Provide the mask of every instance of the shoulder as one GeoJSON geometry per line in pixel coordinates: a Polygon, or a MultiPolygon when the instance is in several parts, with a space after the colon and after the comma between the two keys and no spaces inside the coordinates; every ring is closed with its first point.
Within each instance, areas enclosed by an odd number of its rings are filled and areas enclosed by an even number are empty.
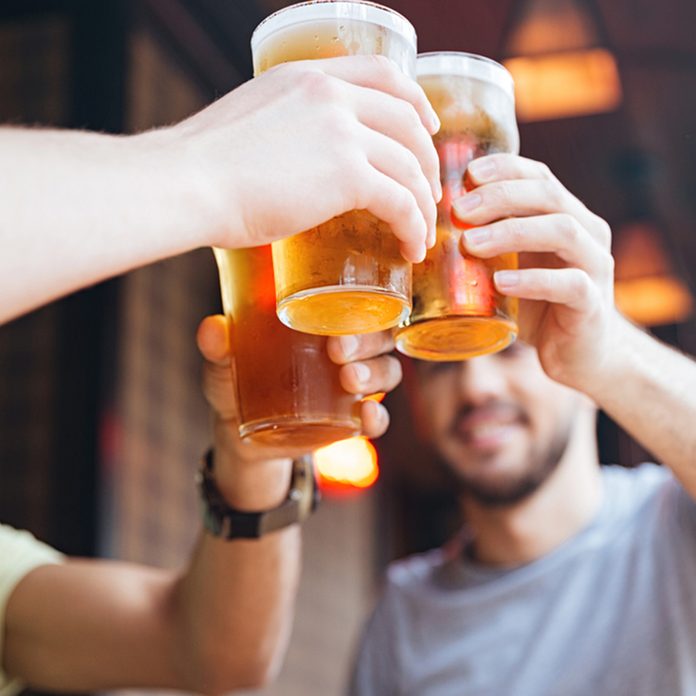
{"type": "Polygon", "coordinates": [[[641,526],[650,525],[658,529],[675,523],[681,528],[696,531],[696,503],[686,492],[668,468],[653,463],[645,463],[635,468],[629,469],[617,466],[603,467],[606,494],[614,522],[639,522],[641,526]]]}
{"type": "Polygon", "coordinates": [[[2,641],[3,637],[6,606],[14,589],[25,576],[37,567],[61,562],[63,556],[52,548],[39,541],[28,532],[17,530],[5,525],[0,524],[0,696],[4,696],[19,692],[20,688],[17,682],[10,682],[9,678],[2,672],[2,641]]]}
{"type": "Polygon", "coordinates": [[[33,569],[41,565],[60,562],[63,558],[61,554],[47,545],[39,541],[28,532],[17,530],[5,525],[0,524],[0,600],[4,592],[8,593],[21,578],[33,569]]]}

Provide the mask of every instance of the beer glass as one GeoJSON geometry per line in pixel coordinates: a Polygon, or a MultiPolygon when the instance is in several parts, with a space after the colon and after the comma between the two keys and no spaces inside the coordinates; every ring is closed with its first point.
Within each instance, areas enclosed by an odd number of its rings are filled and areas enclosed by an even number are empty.
{"type": "Polygon", "coordinates": [[[438,206],[437,241],[422,263],[413,267],[413,311],[396,332],[396,346],[400,352],[415,358],[439,361],[461,360],[503,349],[517,337],[517,299],[504,297],[496,291],[493,281],[494,271],[517,268],[517,254],[507,254],[484,260],[464,253],[460,245],[463,226],[453,221],[451,207],[452,201],[466,192],[464,179],[468,165],[475,158],[494,153],[518,153],[519,137],[515,118],[513,84],[511,76],[503,66],[484,57],[458,52],[440,52],[419,55],[417,63],[418,82],[422,86],[443,125],[433,139],[440,158],[443,198],[438,206]]]}
{"type": "Polygon", "coordinates": [[[214,249],[219,271],[224,311],[230,325],[233,365],[240,419],[239,435],[257,444],[282,447],[297,454],[310,451],[334,441],[360,433],[359,398],[344,391],[339,382],[339,367],[331,362],[326,352],[326,338],[297,332],[286,327],[277,319],[271,247],[267,246],[236,250],[214,249]]]}
{"type": "MultiPolygon", "coordinates": [[[[411,304],[411,265],[401,257],[398,242],[388,225],[365,210],[356,210],[334,218],[319,226],[273,244],[278,316],[287,326],[304,332],[325,335],[357,334],[373,332],[394,327],[408,316],[411,304]]],[[[303,2],[276,12],[258,26],[252,37],[254,71],[257,75],[279,63],[354,54],[376,54],[388,56],[408,75],[415,78],[416,36],[412,25],[398,13],[372,2],[327,0],[320,2],[303,2]]]]}

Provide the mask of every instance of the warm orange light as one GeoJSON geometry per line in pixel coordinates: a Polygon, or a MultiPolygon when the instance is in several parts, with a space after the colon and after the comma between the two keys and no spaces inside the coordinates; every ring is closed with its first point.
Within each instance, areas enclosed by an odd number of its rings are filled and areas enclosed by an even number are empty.
{"type": "Polygon", "coordinates": [[[365,400],[371,400],[380,403],[383,401],[386,395],[386,392],[378,392],[364,397],[365,400]]]}
{"type": "Polygon", "coordinates": [[[677,275],[662,241],[659,229],[650,221],[644,220],[627,224],[619,228],[615,236],[614,255],[616,263],[615,274],[615,302],[620,311],[635,322],[647,327],[678,323],[687,320],[693,311],[693,299],[686,285],[677,275]]]}
{"type": "Polygon", "coordinates": [[[612,111],[620,105],[622,96],[620,79],[617,64],[611,52],[600,47],[586,50],[512,58],[503,62],[515,80],[515,94],[518,117],[521,121],[538,121],[612,111]]]}
{"type": "Polygon", "coordinates": [[[333,443],[316,451],[313,456],[320,487],[324,490],[337,492],[364,489],[368,488],[375,483],[379,475],[377,452],[371,442],[365,437],[356,437],[333,443]]]}
{"type": "Polygon", "coordinates": [[[678,279],[668,276],[654,276],[621,281],[617,281],[615,285],[615,302],[619,310],[633,321],[647,327],[652,327],[683,322],[689,318],[693,310],[693,300],[686,286],[678,279]]]}

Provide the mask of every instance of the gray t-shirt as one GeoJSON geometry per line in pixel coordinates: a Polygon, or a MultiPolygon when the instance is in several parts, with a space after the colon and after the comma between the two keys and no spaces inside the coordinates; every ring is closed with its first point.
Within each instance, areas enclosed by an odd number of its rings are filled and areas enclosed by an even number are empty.
{"type": "Polygon", "coordinates": [[[603,467],[604,497],[599,513],[585,529],[543,558],[513,570],[493,570],[462,559],[462,554],[438,550],[391,565],[384,594],[363,636],[350,691],[353,696],[659,696],[696,695],[696,506],[667,470],[648,463],[634,470],[603,467]]]}

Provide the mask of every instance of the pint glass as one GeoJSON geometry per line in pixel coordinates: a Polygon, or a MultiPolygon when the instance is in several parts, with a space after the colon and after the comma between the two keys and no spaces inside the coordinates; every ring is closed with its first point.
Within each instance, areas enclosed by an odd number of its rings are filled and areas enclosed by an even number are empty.
{"type": "MultiPolygon", "coordinates": [[[[397,326],[409,314],[411,300],[411,265],[401,257],[398,242],[388,225],[365,210],[356,210],[337,217],[319,226],[273,244],[278,316],[287,326],[304,332],[325,335],[356,334],[373,332],[397,326]]],[[[412,25],[398,13],[371,2],[330,0],[321,2],[303,2],[276,12],[258,26],[252,38],[254,69],[256,76],[279,63],[354,54],[375,54],[388,56],[408,75],[415,77],[416,35],[412,25]]]]}
{"type": "Polygon", "coordinates": [[[234,375],[240,419],[239,432],[241,437],[262,445],[279,446],[298,454],[359,433],[361,427],[358,398],[344,391],[339,382],[339,367],[331,362],[326,352],[326,338],[296,332],[283,325],[276,316],[273,269],[270,245],[258,248],[234,250],[214,249],[219,271],[224,311],[230,325],[234,375]]]}
{"type": "Polygon", "coordinates": [[[517,335],[518,300],[500,295],[495,289],[493,281],[494,271],[517,268],[517,254],[507,254],[485,260],[463,253],[461,247],[462,226],[453,221],[451,207],[452,201],[466,192],[464,179],[467,167],[473,158],[499,152],[518,153],[519,139],[515,117],[512,78],[505,68],[492,60],[465,53],[444,52],[423,54],[418,57],[417,68],[418,79],[443,124],[433,139],[440,158],[443,198],[438,206],[437,243],[427,254],[425,261],[413,267],[413,311],[396,333],[396,345],[399,351],[412,357],[440,361],[460,360],[501,350],[511,343],[517,335]]]}

